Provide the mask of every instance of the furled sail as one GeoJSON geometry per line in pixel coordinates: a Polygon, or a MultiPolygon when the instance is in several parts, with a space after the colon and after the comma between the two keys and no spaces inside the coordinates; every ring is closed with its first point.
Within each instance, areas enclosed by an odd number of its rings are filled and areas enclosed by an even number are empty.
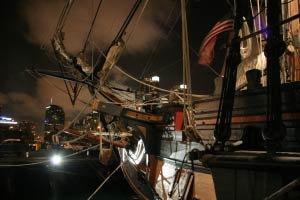
{"type": "Polygon", "coordinates": [[[107,78],[108,74],[112,68],[118,61],[124,49],[125,45],[124,41],[121,39],[120,39],[111,46],[108,52],[105,62],[102,67],[98,75],[100,80],[100,87],[104,85],[104,83],[107,78]]]}
{"type": "Polygon", "coordinates": [[[79,66],[82,71],[89,74],[90,73],[92,72],[92,67],[86,62],[85,61],[83,57],[83,53],[81,52],[77,55],[79,56],[74,56],[70,54],[67,52],[63,42],[64,38],[64,32],[60,31],[54,35],[54,36],[52,40],[52,44],[56,57],[60,63],[61,64],[64,66],[70,66],[74,65],[79,66]]]}

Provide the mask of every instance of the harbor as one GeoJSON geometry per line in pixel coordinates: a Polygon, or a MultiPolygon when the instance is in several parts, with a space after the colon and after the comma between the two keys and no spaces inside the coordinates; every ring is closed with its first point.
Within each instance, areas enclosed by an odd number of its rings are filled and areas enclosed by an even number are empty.
{"type": "Polygon", "coordinates": [[[12,155],[1,155],[0,160],[0,176],[1,180],[0,185],[1,198],[6,200],[21,199],[51,199],[55,200],[74,199],[74,200],[87,199],[92,195],[94,199],[127,199],[129,200],[136,199],[136,196],[127,183],[120,170],[113,174],[109,181],[94,195],[92,194],[114,169],[108,168],[100,164],[98,158],[98,153],[91,151],[88,157],[86,151],[79,154],[72,152],[64,150],[56,151],[40,150],[38,151],[30,151],[28,157],[19,157],[12,155]],[[61,155],[61,163],[54,162],[51,158],[56,155],[61,155]]]}

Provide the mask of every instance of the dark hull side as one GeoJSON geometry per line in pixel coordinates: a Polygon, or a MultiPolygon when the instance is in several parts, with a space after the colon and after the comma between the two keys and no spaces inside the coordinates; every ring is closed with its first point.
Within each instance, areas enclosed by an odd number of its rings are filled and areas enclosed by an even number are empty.
{"type": "Polygon", "coordinates": [[[259,199],[272,200],[274,199],[279,200],[296,200],[300,199],[299,179],[300,175],[300,154],[296,153],[292,154],[282,153],[271,155],[265,152],[243,151],[238,152],[226,152],[209,154],[205,154],[202,159],[204,164],[211,169],[215,187],[216,195],[218,200],[255,200],[259,199]]]}

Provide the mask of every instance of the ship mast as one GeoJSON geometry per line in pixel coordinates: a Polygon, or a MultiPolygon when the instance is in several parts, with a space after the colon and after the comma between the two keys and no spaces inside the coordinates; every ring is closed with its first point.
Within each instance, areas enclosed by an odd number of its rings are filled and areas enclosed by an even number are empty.
{"type": "Polygon", "coordinates": [[[268,11],[267,14],[267,20],[269,28],[267,34],[267,43],[265,49],[265,54],[267,58],[267,123],[266,128],[263,133],[263,137],[266,142],[266,146],[268,150],[274,150],[280,148],[280,141],[284,138],[285,134],[285,129],[282,122],[281,97],[280,61],[280,56],[284,53],[285,49],[285,44],[282,39],[280,32],[280,27],[278,26],[281,20],[281,0],[275,1],[268,1],[267,4],[268,11]]]}
{"type": "Polygon", "coordinates": [[[186,9],[186,2],[185,0],[181,0],[181,5],[182,27],[182,45],[183,67],[183,83],[187,88],[183,90],[184,94],[184,103],[183,101],[184,107],[184,120],[185,134],[189,140],[200,140],[200,136],[197,134],[197,130],[195,128],[194,119],[194,115],[192,107],[192,86],[191,81],[190,62],[189,51],[188,30],[187,24],[186,9]]]}

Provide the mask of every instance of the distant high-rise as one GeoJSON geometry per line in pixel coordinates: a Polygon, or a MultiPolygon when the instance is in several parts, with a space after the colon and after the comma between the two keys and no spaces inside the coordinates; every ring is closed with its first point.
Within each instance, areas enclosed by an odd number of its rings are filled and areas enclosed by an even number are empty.
{"type": "Polygon", "coordinates": [[[45,126],[45,137],[49,136],[56,133],[64,127],[65,119],[65,114],[63,108],[57,105],[49,105],[46,107],[44,124],[45,126]]]}
{"type": "Polygon", "coordinates": [[[19,130],[22,134],[22,136],[23,140],[24,140],[28,142],[33,142],[35,138],[36,134],[36,127],[35,123],[34,123],[30,121],[22,121],[21,123],[20,121],[18,128],[19,126],[19,130]]]}

